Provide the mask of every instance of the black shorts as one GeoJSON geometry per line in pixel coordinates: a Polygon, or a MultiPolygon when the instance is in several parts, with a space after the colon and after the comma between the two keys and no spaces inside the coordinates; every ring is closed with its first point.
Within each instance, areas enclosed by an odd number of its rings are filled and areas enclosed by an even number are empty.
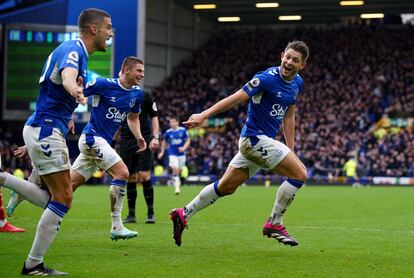
{"type": "Polygon", "coordinates": [[[145,138],[147,143],[147,148],[144,152],[140,153],[135,153],[138,149],[137,143],[135,138],[128,138],[122,137],[120,144],[120,155],[122,159],[128,168],[130,175],[142,171],[151,171],[153,168],[153,153],[149,149],[149,144],[152,138],[145,138]]]}

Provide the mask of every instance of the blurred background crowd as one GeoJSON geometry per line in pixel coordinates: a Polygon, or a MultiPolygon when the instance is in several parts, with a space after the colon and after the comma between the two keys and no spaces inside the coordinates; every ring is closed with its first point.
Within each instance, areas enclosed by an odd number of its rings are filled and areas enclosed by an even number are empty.
{"type": "MultiPolygon", "coordinates": [[[[200,112],[240,88],[252,78],[256,72],[279,65],[281,52],[290,40],[299,39],[308,43],[311,52],[307,67],[301,74],[305,83],[304,92],[298,97],[296,120],[296,140],[295,151],[308,168],[309,177],[350,175],[349,164],[357,176],[414,176],[414,136],[413,129],[414,107],[414,40],[400,38],[414,38],[414,27],[408,25],[395,27],[345,27],[328,29],[324,28],[242,29],[229,29],[220,31],[178,66],[166,80],[152,92],[159,108],[161,131],[167,130],[169,116],[178,116],[182,122],[192,114],[200,112]]],[[[247,106],[240,106],[208,121],[204,127],[189,131],[192,140],[191,147],[187,154],[187,166],[190,174],[207,175],[221,175],[236,152],[239,135],[246,118],[247,106]]],[[[18,143],[12,131],[4,130],[0,139],[0,151],[3,158],[3,165],[12,171],[18,168],[27,173],[31,165],[27,157],[22,159],[15,158],[12,154],[18,143]]]]}

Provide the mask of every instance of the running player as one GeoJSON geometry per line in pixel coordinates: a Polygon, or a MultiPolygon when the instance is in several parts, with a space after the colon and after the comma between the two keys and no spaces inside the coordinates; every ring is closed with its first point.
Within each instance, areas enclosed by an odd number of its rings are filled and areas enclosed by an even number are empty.
{"type": "Polygon", "coordinates": [[[180,194],[181,181],[179,176],[182,170],[185,165],[186,159],[186,151],[190,145],[190,138],[185,128],[179,126],[179,122],[177,118],[171,117],[169,122],[170,128],[164,134],[163,139],[164,139],[161,145],[161,150],[158,155],[158,159],[162,158],[168,146],[168,152],[169,166],[172,172],[172,179],[171,179],[175,189],[175,194],[180,194]]]}
{"type": "MultiPolygon", "coordinates": [[[[143,61],[135,57],[128,57],[123,60],[119,79],[98,78],[89,83],[84,91],[84,96],[92,96],[92,112],[91,119],[84,129],[79,141],[80,154],[75,161],[71,170],[71,184],[73,191],[83,184],[99,169],[107,171],[113,178],[110,189],[110,193],[112,224],[110,236],[113,240],[133,238],[137,236],[137,232],[126,229],[122,224],[121,215],[126,182],[129,176],[128,169],[114,149],[110,146],[113,137],[122,122],[126,118],[130,129],[136,139],[140,152],[146,149],[146,143],[141,134],[139,119],[140,105],[143,99],[142,90],[137,86],[144,76],[144,66],[143,61]]],[[[4,185],[16,191],[35,205],[42,207],[46,204],[49,197],[48,192],[41,189],[36,184],[14,179],[9,174],[5,178],[4,185]]],[[[31,180],[36,180],[36,173],[32,171],[31,180]]],[[[19,148],[19,155],[24,155],[24,149],[19,148]]]]}
{"type": "Polygon", "coordinates": [[[236,189],[261,168],[272,171],[288,178],[278,189],[275,202],[270,217],[265,223],[263,229],[263,235],[277,240],[285,244],[293,246],[298,245],[298,241],[289,235],[283,223],[283,215],[293,200],[297,191],[302,187],[307,178],[307,169],[294,153],[295,113],[295,105],[298,95],[303,91],[303,80],[297,73],[304,68],[309,54],[308,46],[303,41],[293,41],[288,44],[281,56],[281,65],[277,67],[272,67],[255,75],[253,79],[236,92],[199,114],[193,114],[185,123],[189,128],[199,126],[208,118],[221,112],[231,109],[239,104],[248,102],[248,116],[239,141],[239,151],[231,162],[222,178],[207,186],[189,203],[183,208],[174,209],[170,214],[173,225],[173,233],[176,245],[181,246],[182,233],[189,219],[197,212],[212,204],[221,197],[234,193],[236,189]],[[282,126],[286,145],[274,139],[282,126]]]}
{"type": "Polygon", "coordinates": [[[65,138],[71,116],[78,104],[83,101],[83,87],[87,78],[87,64],[89,55],[97,51],[105,51],[107,47],[106,42],[113,34],[111,18],[107,12],[97,9],[87,9],[82,11],[78,19],[78,25],[80,33],[79,39],[65,42],[59,45],[48,57],[39,80],[39,94],[36,106],[36,110],[27,121],[23,131],[23,136],[30,157],[39,174],[51,193],[51,200],[46,203],[44,212],[40,218],[32,248],[21,270],[21,274],[28,275],[63,275],[67,273],[50,269],[44,265],[43,260],[45,254],[55,237],[64,216],[70,208],[72,201],[72,188],[70,182],[70,163],[65,138]]]}

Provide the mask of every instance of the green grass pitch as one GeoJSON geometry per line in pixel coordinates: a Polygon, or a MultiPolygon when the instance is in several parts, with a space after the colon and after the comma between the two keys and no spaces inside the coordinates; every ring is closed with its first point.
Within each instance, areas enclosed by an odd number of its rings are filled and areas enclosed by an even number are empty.
{"type": "MultiPolygon", "coordinates": [[[[73,207],[64,220],[59,233],[45,257],[46,264],[59,270],[69,272],[71,277],[290,277],[414,277],[414,187],[379,187],[357,188],[334,186],[309,186],[300,190],[294,202],[284,218],[289,232],[301,242],[298,247],[285,246],[262,236],[261,230],[265,220],[269,216],[275,197],[276,187],[266,188],[260,186],[242,187],[233,195],[219,200],[212,206],[194,216],[183,236],[183,245],[178,247],[174,245],[168,211],[174,207],[183,206],[201,190],[199,186],[183,187],[181,195],[175,196],[171,187],[155,187],[155,206],[157,221],[155,225],[143,224],[146,214],[141,188],[138,188],[138,223],[126,226],[139,232],[138,238],[125,241],[112,242],[109,238],[110,221],[108,193],[108,187],[82,187],[75,194],[73,207]]],[[[26,228],[28,232],[21,234],[0,233],[0,277],[17,277],[31,246],[39,216],[42,210],[25,202],[17,210],[14,217],[9,219],[13,224],[26,228]]],[[[9,194],[5,189],[3,195],[6,203],[9,194]]],[[[125,201],[123,214],[127,213],[125,201]]]]}

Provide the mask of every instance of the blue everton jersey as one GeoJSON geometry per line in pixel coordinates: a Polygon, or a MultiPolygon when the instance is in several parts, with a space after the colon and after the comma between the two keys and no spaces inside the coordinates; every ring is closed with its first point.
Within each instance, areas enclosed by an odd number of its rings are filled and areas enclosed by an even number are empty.
{"type": "Polygon", "coordinates": [[[279,130],[288,107],[295,104],[298,94],[302,92],[303,88],[303,80],[297,73],[291,81],[286,81],[281,77],[279,67],[272,67],[263,72],[256,74],[253,79],[243,86],[243,90],[248,94],[250,98],[248,108],[247,120],[242,130],[241,135],[243,137],[261,135],[265,135],[271,138],[275,138],[279,130]]]}
{"type": "Polygon", "coordinates": [[[177,130],[169,129],[165,132],[164,137],[164,141],[165,139],[168,144],[168,155],[173,155],[178,156],[185,155],[185,152],[179,152],[178,148],[183,146],[184,145],[187,138],[189,137],[187,132],[185,128],[180,126],[177,130]]]}
{"type": "Polygon", "coordinates": [[[75,99],[63,88],[61,73],[64,68],[70,67],[78,70],[78,76],[82,76],[85,86],[87,78],[87,70],[88,54],[85,46],[82,41],[79,39],[65,42],[58,46],[49,56],[44,66],[39,82],[39,94],[35,111],[27,120],[26,125],[35,126],[47,126],[59,128],[66,137],[68,130],[68,124],[74,111],[78,105],[75,99]]]}
{"type": "Polygon", "coordinates": [[[91,119],[85,127],[82,133],[102,137],[110,144],[112,141],[114,135],[129,112],[138,113],[140,112],[140,106],[143,100],[143,92],[138,86],[134,86],[130,89],[127,89],[122,86],[119,79],[97,78],[89,83],[84,91],[85,96],[92,96],[92,108],[91,119]]]}

